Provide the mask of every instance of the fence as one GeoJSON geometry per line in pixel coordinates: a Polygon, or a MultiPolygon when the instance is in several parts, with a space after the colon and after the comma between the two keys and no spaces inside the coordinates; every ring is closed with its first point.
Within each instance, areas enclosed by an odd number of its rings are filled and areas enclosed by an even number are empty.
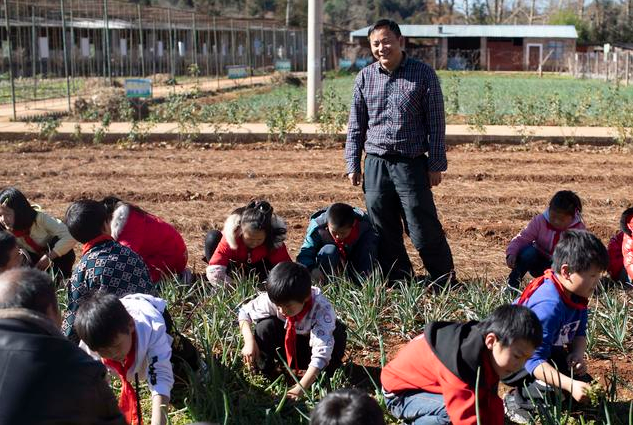
{"type": "Polygon", "coordinates": [[[615,81],[628,85],[633,77],[633,52],[627,51],[622,51],[618,52],[612,52],[608,53],[600,52],[576,53],[573,58],[573,63],[571,68],[575,77],[580,78],[588,78],[603,79],[606,81],[615,81]]]}
{"type": "Polygon", "coordinates": [[[179,76],[191,74],[218,77],[227,75],[228,66],[246,66],[251,74],[268,72],[274,68],[276,60],[288,60],[293,71],[303,71],[306,67],[307,36],[305,30],[283,27],[270,20],[250,20],[213,17],[186,10],[144,6],[118,0],[2,0],[0,37],[3,55],[0,61],[0,103],[12,100],[32,100],[63,96],[82,90],[83,81],[74,81],[80,77],[101,77],[146,76],[160,74],[179,76]],[[9,91],[9,83],[13,78],[14,96],[9,91]]]}

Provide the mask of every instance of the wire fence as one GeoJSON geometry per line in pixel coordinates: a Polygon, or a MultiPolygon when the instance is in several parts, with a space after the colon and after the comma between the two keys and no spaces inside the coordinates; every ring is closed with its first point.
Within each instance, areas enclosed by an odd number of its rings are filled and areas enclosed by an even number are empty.
{"type": "Polygon", "coordinates": [[[629,51],[611,52],[606,53],[598,51],[596,52],[576,53],[573,58],[572,68],[574,76],[578,78],[589,78],[600,79],[622,83],[628,86],[633,78],[633,52],[629,51]]]}
{"type": "Polygon", "coordinates": [[[90,83],[83,79],[90,77],[111,78],[132,76],[145,77],[159,75],[225,77],[231,68],[244,67],[250,76],[271,72],[276,66],[291,71],[305,71],[307,64],[307,35],[304,29],[287,28],[267,19],[250,20],[213,17],[187,10],[144,6],[118,0],[3,0],[0,13],[2,25],[0,32],[2,55],[0,62],[0,103],[55,98],[79,93],[90,83]]]}

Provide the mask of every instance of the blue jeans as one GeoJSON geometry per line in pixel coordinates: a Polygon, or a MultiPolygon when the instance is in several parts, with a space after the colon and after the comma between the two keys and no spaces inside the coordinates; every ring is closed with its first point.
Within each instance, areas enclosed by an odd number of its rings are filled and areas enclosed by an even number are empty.
{"type": "Polygon", "coordinates": [[[539,251],[531,245],[529,245],[521,250],[517,256],[514,269],[511,272],[508,278],[508,286],[517,289],[521,287],[522,280],[525,274],[528,272],[534,277],[539,277],[543,275],[545,270],[551,267],[551,259],[539,251]]]}
{"type": "Polygon", "coordinates": [[[438,394],[419,391],[408,391],[396,395],[392,397],[386,398],[386,405],[392,415],[408,424],[417,425],[446,425],[450,424],[450,419],[446,410],[444,399],[442,394],[438,394]]]}

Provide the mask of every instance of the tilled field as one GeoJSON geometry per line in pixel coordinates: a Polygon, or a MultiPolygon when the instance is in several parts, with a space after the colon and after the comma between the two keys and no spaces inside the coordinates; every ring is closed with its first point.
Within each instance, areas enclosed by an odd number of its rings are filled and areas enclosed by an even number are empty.
{"type": "MultiPolygon", "coordinates": [[[[0,186],[14,185],[22,189],[30,200],[61,218],[69,202],[84,197],[99,199],[112,193],[171,222],[182,232],[189,247],[192,268],[202,270],[202,242],[207,228],[220,228],[229,211],[256,197],[271,200],[276,212],[288,222],[288,247],[292,257],[298,253],[310,213],[335,201],[342,201],[358,206],[364,205],[361,189],[350,186],[344,175],[343,151],[339,146],[313,149],[291,147],[275,148],[269,144],[244,145],[229,149],[195,145],[184,148],[169,146],[124,150],[112,145],[76,148],[35,144],[19,145],[3,144],[0,150],[0,186]]],[[[617,228],[621,211],[633,202],[629,186],[633,154],[620,148],[572,148],[533,145],[529,147],[454,147],[448,151],[449,168],[441,185],[434,190],[436,203],[453,251],[458,272],[463,277],[485,276],[499,280],[507,274],[503,254],[507,243],[531,217],[544,209],[553,193],[561,189],[572,189],[583,199],[583,213],[586,224],[606,242],[617,228]]],[[[411,256],[421,272],[421,263],[409,244],[411,256]]]]}

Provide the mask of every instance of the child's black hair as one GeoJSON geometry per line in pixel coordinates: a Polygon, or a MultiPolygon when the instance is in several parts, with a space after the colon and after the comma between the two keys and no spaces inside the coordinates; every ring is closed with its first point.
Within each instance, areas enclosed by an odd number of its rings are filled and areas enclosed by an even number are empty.
{"type": "Polygon", "coordinates": [[[402,34],[399,25],[395,21],[388,19],[381,19],[376,21],[373,25],[369,27],[367,36],[370,37],[373,32],[377,29],[383,27],[388,27],[390,31],[394,33],[398,39],[402,34]]]}
{"type": "Polygon", "coordinates": [[[385,425],[384,415],[377,401],[366,393],[358,389],[340,389],[326,395],[316,406],[312,412],[310,419],[310,425],[385,425]]]}
{"type": "Polygon", "coordinates": [[[627,236],[632,236],[632,232],[628,225],[628,222],[633,214],[633,207],[628,207],[622,214],[620,220],[620,227],[623,233],[624,232],[627,236]]]}
{"type": "Polygon", "coordinates": [[[0,231],[0,268],[5,268],[9,260],[11,251],[15,248],[17,244],[17,240],[13,235],[9,233],[4,231],[0,231]]]}
{"type": "Polygon", "coordinates": [[[65,222],[72,237],[80,243],[85,243],[103,234],[103,227],[107,220],[107,214],[106,209],[103,203],[97,201],[84,199],[72,203],[68,208],[65,215],[65,222]]]}
{"type": "Polygon", "coordinates": [[[541,345],[542,341],[543,333],[541,322],[533,311],[525,306],[505,304],[497,308],[477,325],[479,329],[484,336],[490,333],[494,334],[500,342],[502,346],[508,347],[514,342],[520,340],[528,341],[535,348],[541,345]]]}
{"type": "Polygon", "coordinates": [[[582,213],[582,204],[581,200],[578,195],[574,192],[569,190],[563,190],[555,193],[551,199],[549,205],[549,209],[572,216],[573,217],[578,213],[582,213]]]}
{"type": "Polygon", "coordinates": [[[35,221],[37,216],[37,212],[31,205],[23,193],[13,187],[8,187],[0,192],[0,204],[12,209],[14,212],[14,220],[13,229],[21,231],[25,230],[29,230],[35,221]]]}
{"type": "Polygon", "coordinates": [[[128,205],[130,209],[140,212],[145,214],[146,212],[141,208],[136,205],[126,202],[115,196],[110,195],[104,198],[101,202],[104,206],[106,210],[107,216],[107,220],[110,221],[116,208],[123,204],[128,205]]]}
{"type": "Polygon", "coordinates": [[[327,213],[327,221],[334,229],[338,229],[351,227],[354,223],[356,216],[353,207],[347,204],[343,203],[334,203],[328,208],[327,213]]]}
{"type": "Polygon", "coordinates": [[[102,291],[95,291],[93,294],[82,301],[76,313],[74,327],[80,339],[84,341],[92,351],[96,351],[100,349],[111,347],[118,334],[129,334],[129,324],[133,320],[128,312],[122,303],[116,295],[106,293],[102,291]]]}
{"type": "Polygon", "coordinates": [[[605,246],[599,238],[589,231],[572,229],[563,232],[558,243],[555,248],[552,257],[552,269],[556,272],[560,272],[563,264],[567,264],[571,273],[578,272],[584,272],[590,270],[592,266],[597,268],[602,271],[607,269],[609,262],[608,252],[605,246]]]}
{"type": "Polygon", "coordinates": [[[252,230],[262,230],[266,233],[265,246],[269,249],[274,248],[275,242],[277,240],[286,233],[286,228],[274,227],[272,222],[273,216],[273,208],[267,201],[261,200],[252,201],[246,206],[233,212],[240,214],[240,226],[252,230]]]}
{"type": "Polygon", "coordinates": [[[268,277],[266,288],[268,295],[271,301],[276,304],[282,304],[290,302],[304,302],[311,293],[311,277],[307,268],[300,264],[292,262],[283,262],[276,265],[271,271],[268,277]]]}

